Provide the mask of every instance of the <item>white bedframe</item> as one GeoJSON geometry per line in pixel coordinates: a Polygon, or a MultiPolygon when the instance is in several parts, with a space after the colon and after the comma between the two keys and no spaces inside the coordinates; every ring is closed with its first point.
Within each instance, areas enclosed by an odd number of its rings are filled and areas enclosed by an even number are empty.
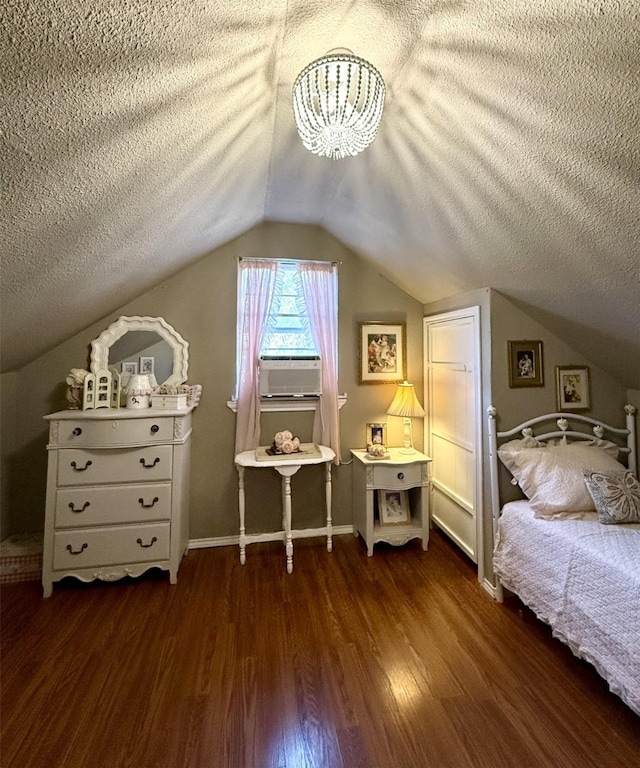
{"type": "Polygon", "coordinates": [[[499,445],[506,440],[522,437],[533,437],[540,442],[559,439],[566,442],[606,439],[616,443],[621,457],[625,455],[628,469],[637,474],[635,407],[625,406],[626,427],[618,428],[581,415],[565,413],[553,413],[530,419],[507,431],[496,431],[496,408],[488,408],[493,527],[495,544],[496,600],[503,601],[503,586],[513,592],[552,628],[554,635],[570,646],[574,654],[589,661],[609,684],[610,688],[640,716],[640,530],[640,525],[601,525],[595,512],[580,519],[546,520],[536,518],[526,499],[501,505],[499,490],[499,445]],[[540,434],[534,434],[534,428],[542,430],[540,434]]]}

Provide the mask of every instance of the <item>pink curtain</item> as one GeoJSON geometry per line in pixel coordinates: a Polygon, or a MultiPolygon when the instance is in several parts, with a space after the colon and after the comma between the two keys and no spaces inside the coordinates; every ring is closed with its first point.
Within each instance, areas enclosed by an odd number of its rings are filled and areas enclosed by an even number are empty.
{"type": "Polygon", "coordinates": [[[340,464],[340,435],[338,393],[338,370],[337,349],[338,345],[337,310],[338,303],[336,266],[327,262],[302,262],[299,267],[303,292],[309,315],[310,327],[313,339],[322,360],[322,392],[315,415],[313,431],[313,441],[332,448],[336,455],[334,463],[340,464]]]}
{"type": "Polygon", "coordinates": [[[235,454],[258,447],[260,438],[260,400],[258,392],[258,363],[272,301],[277,270],[277,262],[244,260],[239,261],[237,321],[239,344],[237,352],[238,360],[238,377],[236,435],[235,454]]]}

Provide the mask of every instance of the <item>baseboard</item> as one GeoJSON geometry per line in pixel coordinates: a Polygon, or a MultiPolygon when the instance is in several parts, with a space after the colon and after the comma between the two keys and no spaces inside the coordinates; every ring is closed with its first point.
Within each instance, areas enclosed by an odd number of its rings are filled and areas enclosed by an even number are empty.
{"type": "MultiPolygon", "coordinates": [[[[192,539],[189,542],[189,549],[196,549],[225,546],[239,546],[239,535],[222,537],[192,539]]],[[[353,526],[349,525],[341,525],[339,526],[333,526],[332,533],[333,536],[346,535],[346,534],[353,535],[353,526]]],[[[282,541],[283,535],[280,530],[269,535],[266,533],[264,541],[282,541]]],[[[305,538],[304,530],[296,530],[296,538],[305,538]]],[[[309,536],[318,535],[313,532],[309,532],[309,536]]]]}
{"type": "Polygon", "coordinates": [[[482,588],[495,600],[501,600],[498,596],[498,591],[495,585],[493,584],[485,578],[481,583],[482,588]]]}

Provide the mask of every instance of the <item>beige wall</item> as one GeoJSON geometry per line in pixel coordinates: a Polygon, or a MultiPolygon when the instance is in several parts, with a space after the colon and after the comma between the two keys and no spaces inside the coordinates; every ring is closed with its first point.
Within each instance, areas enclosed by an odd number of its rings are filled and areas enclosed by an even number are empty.
{"type": "Polygon", "coordinates": [[[14,444],[16,436],[16,381],[17,377],[15,373],[8,373],[0,376],[0,447],[2,458],[0,466],[0,540],[5,537],[4,532],[10,532],[11,510],[11,458],[14,454],[14,444]]]}
{"type": "MultiPolygon", "coordinates": [[[[531,417],[556,411],[555,378],[555,367],[568,365],[589,366],[592,408],[586,415],[594,416],[614,426],[623,426],[625,422],[624,409],[629,393],[604,371],[592,365],[588,359],[578,354],[561,339],[561,329],[551,330],[541,325],[496,291],[482,289],[423,306],[426,316],[472,306],[480,306],[481,320],[481,347],[483,371],[482,405],[484,457],[488,456],[486,411],[490,404],[498,409],[498,430],[506,430],[531,417]],[[508,370],[508,340],[542,340],[543,347],[544,386],[532,388],[510,388],[508,370]]],[[[492,542],[490,482],[488,461],[485,460],[483,471],[484,542],[492,542]]],[[[516,498],[517,491],[509,483],[505,471],[501,480],[501,491],[504,497],[516,498]]],[[[491,546],[485,546],[485,568],[487,574],[491,574],[491,546]]]]}
{"type": "MultiPolygon", "coordinates": [[[[203,384],[202,400],[194,415],[191,493],[191,539],[237,535],[237,479],[233,462],[235,415],[226,405],[235,388],[236,258],[243,257],[309,258],[342,262],[339,268],[339,384],[348,399],[341,412],[342,458],[348,463],[351,447],[364,447],[366,422],[389,420],[389,444],[401,444],[402,422],[384,414],[394,395],[394,385],[358,385],[358,322],[365,321],[406,322],[408,331],[408,376],[422,392],[422,305],[394,286],[323,230],[315,227],[266,223],[197,262],[29,364],[15,374],[15,390],[29,395],[20,399],[16,426],[2,446],[10,470],[7,478],[11,504],[3,534],[41,530],[44,518],[47,431],[42,416],[66,407],[64,379],[71,367],[87,367],[91,340],[121,315],[163,316],[189,343],[189,382],[203,384]]],[[[280,491],[277,473],[263,470],[247,470],[247,528],[254,532],[279,528],[280,491]]],[[[295,524],[321,525],[324,493],[320,468],[307,468],[293,482],[295,524]]],[[[304,440],[311,439],[312,413],[286,414],[264,414],[262,443],[268,443],[276,429],[290,428],[304,440]]],[[[346,464],[334,468],[334,521],[336,525],[351,524],[351,466],[346,464]]],[[[414,436],[417,447],[422,447],[422,426],[416,422],[414,436]]],[[[2,395],[4,405],[11,402],[11,386],[2,395]]]]}

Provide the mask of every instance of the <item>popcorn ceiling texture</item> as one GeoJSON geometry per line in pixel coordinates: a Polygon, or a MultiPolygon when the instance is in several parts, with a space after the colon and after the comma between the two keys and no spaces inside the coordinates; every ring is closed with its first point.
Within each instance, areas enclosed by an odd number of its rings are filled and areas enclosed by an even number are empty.
{"type": "Polygon", "coordinates": [[[628,387],[640,389],[640,18],[636,0],[586,0],[431,2],[278,0],[248,3],[207,0],[120,0],[92,5],[76,0],[7,0],[3,5],[2,88],[2,324],[3,370],[15,369],[263,220],[319,223],[419,301],[428,302],[487,285],[503,293],[628,387]],[[386,78],[387,102],[378,138],[362,155],[338,163],[304,151],[296,133],[291,103],[292,82],[306,63],[334,47],[346,47],[370,60],[386,78]]]}

